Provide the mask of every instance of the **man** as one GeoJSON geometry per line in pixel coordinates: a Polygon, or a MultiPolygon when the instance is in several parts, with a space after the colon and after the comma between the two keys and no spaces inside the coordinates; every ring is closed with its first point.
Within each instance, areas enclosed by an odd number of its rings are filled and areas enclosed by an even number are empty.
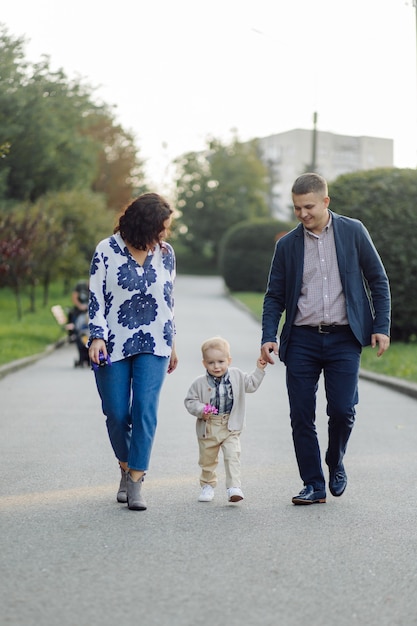
{"type": "Polygon", "coordinates": [[[329,489],[333,496],[342,496],[348,483],[343,460],[355,418],[355,406],[358,401],[358,379],[362,346],[378,347],[377,355],[381,356],[389,347],[390,313],[390,295],[388,279],[382,263],[368,232],[361,222],[336,214],[329,210],[330,200],[325,179],[314,173],[307,173],[297,178],[292,188],[292,196],[295,214],[301,224],[277,242],[272,262],[263,307],[261,356],[268,362],[274,364],[272,353],[278,355],[277,331],[281,316],[285,309],[286,319],[280,336],[279,357],[286,365],[287,382],[294,447],[300,475],[305,487],[291,500],[295,505],[326,502],[326,488],[315,424],[316,396],[320,374],[324,374],[328,421],[328,444],[325,459],[329,469],[329,489]]]}

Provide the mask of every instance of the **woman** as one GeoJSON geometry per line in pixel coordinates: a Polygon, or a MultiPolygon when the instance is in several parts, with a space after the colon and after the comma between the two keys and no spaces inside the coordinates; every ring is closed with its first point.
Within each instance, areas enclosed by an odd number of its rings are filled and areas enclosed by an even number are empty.
{"type": "Polygon", "coordinates": [[[109,356],[112,364],[95,368],[96,382],[106,420],[109,438],[121,470],[121,479],[117,498],[118,502],[127,502],[130,510],[143,510],[147,508],[142,492],[142,485],[149,463],[157,422],[157,414],[160,391],[166,374],[175,370],[177,363],[174,338],[173,289],[175,274],[175,256],[173,248],[165,242],[172,219],[173,211],[165,199],[155,193],[145,193],[132,202],[120,218],[113,235],[98,244],[92,261],[90,273],[89,328],[89,356],[93,364],[99,365],[101,352],[106,365],[109,356]]]}

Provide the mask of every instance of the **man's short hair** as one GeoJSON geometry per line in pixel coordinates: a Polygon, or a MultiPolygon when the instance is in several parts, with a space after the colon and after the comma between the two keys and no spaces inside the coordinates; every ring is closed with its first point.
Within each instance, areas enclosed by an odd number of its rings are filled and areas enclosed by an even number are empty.
{"type": "Polygon", "coordinates": [[[323,195],[325,198],[328,194],[328,190],[327,181],[320,175],[316,173],[305,173],[298,177],[295,181],[292,187],[292,194],[297,195],[304,195],[310,193],[324,194],[323,195]]]}

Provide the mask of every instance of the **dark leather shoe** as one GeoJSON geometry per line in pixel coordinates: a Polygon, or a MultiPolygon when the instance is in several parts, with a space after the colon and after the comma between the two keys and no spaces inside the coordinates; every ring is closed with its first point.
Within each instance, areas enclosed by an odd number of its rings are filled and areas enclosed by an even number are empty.
{"type": "Polygon", "coordinates": [[[334,470],[329,470],[329,487],[330,491],[333,496],[337,497],[341,496],[344,492],[346,488],[347,484],[347,476],[344,468],[340,466],[334,470]]]}
{"type": "Polygon", "coordinates": [[[306,485],[298,495],[292,498],[292,503],[296,505],[305,505],[317,503],[326,503],[326,492],[323,490],[319,490],[315,491],[312,485],[306,485]]]}

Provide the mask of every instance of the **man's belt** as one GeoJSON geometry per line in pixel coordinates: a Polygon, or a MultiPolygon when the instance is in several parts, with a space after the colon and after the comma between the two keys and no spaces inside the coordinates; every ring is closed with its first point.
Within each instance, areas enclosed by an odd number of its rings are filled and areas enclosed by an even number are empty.
{"type": "Polygon", "coordinates": [[[300,325],[297,327],[308,329],[321,334],[328,334],[345,332],[350,329],[350,325],[340,325],[334,324],[328,325],[324,324],[320,324],[317,326],[304,325],[300,325]]]}

